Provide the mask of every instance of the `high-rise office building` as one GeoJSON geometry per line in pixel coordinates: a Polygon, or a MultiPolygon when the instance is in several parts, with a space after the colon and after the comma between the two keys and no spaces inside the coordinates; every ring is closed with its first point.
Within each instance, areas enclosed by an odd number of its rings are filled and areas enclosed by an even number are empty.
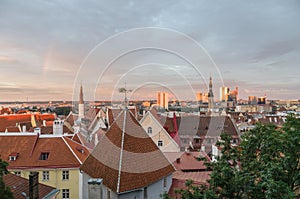
{"type": "Polygon", "coordinates": [[[258,102],[257,101],[257,97],[255,96],[248,96],[248,104],[253,105],[257,104],[258,102]]]}
{"type": "Polygon", "coordinates": [[[228,100],[229,91],[230,91],[228,87],[222,86],[224,87],[220,87],[220,101],[222,102],[223,100],[223,102],[228,100]]]}
{"type": "Polygon", "coordinates": [[[168,105],[169,101],[168,97],[168,93],[164,92],[158,92],[157,95],[157,102],[158,106],[163,108],[168,109],[168,105]]]}
{"type": "Polygon", "coordinates": [[[202,103],[203,101],[203,93],[199,92],[196,93],[196,98],[198,103],[202,103]]]}

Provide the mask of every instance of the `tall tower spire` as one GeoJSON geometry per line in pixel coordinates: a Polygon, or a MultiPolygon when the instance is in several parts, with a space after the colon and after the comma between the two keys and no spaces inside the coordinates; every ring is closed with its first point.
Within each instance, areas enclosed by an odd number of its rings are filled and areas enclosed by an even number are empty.
{"type": "Polygon", "coordinates": [[[79,118],[84,118],[84,103],[83,96],[83,92],[82,81],[81,83],[80,90],[79,99],[78,110],[78,114],[79,118]]]}
{"type": "Polygon", "coordinates": [[[83,97],[83,90],[82,83],[81,81],[80,91],[79,100],[79,104],[84,104],[83,97]]]}
{"type": "Polygon", "coordinates": [[[213,84],[212,86],[212,77],[210,76],[209,88],[208,97],[208,108],[210,112],[214,107],[214,96],[212,88],[213,84]]]}

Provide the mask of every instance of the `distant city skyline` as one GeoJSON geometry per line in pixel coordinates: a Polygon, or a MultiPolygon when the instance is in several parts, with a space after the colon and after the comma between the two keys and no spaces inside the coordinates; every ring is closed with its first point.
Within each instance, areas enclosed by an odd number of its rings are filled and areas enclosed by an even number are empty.
{"type": "Polygon", "coordinates": [[[234,90],[237,85],[239,89],[239,98],[246,99],[250,96],[267,96],[267,99],[300,99],[300,25],[298,21],[300,17],[300,2],[296,0],[284,1],[277,0],[231,1],[165,1],[157,3],[136,1],[32,1],[28,2],[5,0],[0,2],[0,94],[0,101],[31,101],[78,100],[80,84],[82,81],[85,100],[121,100],[124,94],[118,93],[118,88],[123,87],[125,82],[132,91],[129,95],[129,99],[155,99],[158,91],[170,93],[170,98],[196,100],[196,92],[208,92],[208,82],[211,74],[213,80],[213,90],[215,99],[219,99],[219,90],[222,85],[234,90]]]}

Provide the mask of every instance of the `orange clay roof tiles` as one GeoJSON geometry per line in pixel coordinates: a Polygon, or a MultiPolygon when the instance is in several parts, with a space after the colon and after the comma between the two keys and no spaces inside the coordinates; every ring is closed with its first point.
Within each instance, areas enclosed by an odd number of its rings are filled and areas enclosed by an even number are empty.
{"type": "Polygon", "coordinates": [[[108,187],[115,192],[120,193],[144,187],[157,181],[171,174],[174,170],[174,168],[152,140],[147,134],[135,118],[131,111],[125,109],[120,113],[111,127],[103,137],[81,167],[82,170],[90,176],[94,178],[102,178],[104,185],[108,187]],[[124,136],[122,140],[122,135],[124,136]]]}
{"type": "Polygon", "coordinates": [[[35,168],[41,167],[52,168],[58,168],[79,167],[81,164],[79,160],[83,161],[88,155],[88,150],[83,150],[86,152],[82,154],[77,153],[74,149],[77,145],[85,149],[85,147],[79,144],[71,143],[65,140],[69,138],[57,137],[45,137],[34,135],[0,135],[0,154],[3,160],[7,161],[9,164],[8,169],[35,168]],[[20,153],[15,161],[9,161],[9,155],[12,153],[20,153]],[[42,153],[49,153],[48,160],[41,160],[40,158],[42,153]]]}

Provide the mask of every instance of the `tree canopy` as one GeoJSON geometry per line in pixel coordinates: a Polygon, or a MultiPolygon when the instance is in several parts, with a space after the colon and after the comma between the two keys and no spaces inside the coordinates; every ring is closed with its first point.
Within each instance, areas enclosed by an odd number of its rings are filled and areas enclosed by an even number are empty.
{"type": "MultiPolygon", "coordinates": [[[[209,181],[209,186],[200,186],[202,187],[193,186],[191,181],[187,181],[187,189],[177,190],[177,192],[183,199],[188,198],[192,199],[197,198],[203,198],[212,199],[216,198],[229,199],[240,199],[244,198],[249,199],[264,198],[268,199],[293,198],[300,196],[300,133],[300,119],[290,115],[281,129],[273,125],[265,125],[259,124],[252,130],[243,134],[240,146],[232,146],[230,143],[231,137],[225,134],[221,134],[221,140],[216,144],[221,148],[222,156],[217,158],[217,162],[207,163],[208,168],[212,170],[211,177],[209,181]]],[[[168,195],[164,198],[170,198],[168,195]]]]}
{"type": "Polygon", "coordinates": [[[4,161],[0,158],[0,198],[7,199],[13,199],[14,197],[13,198],[13,194],[10,189],[10,188],[6,186],[3,180],[3,176],[8,173],[7,169],[8,163],[4,161]]]}

